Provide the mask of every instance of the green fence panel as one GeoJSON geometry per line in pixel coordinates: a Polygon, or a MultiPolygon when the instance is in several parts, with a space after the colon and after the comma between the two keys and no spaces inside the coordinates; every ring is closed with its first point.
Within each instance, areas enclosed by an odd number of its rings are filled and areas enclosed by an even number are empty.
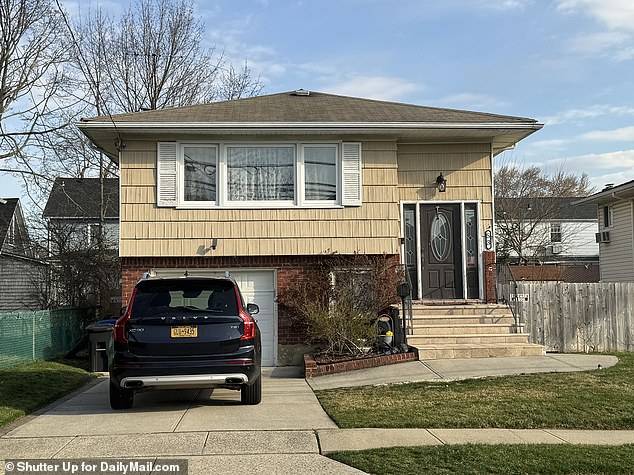
{"type": "Polygon", "coordinates": [[[95,319],[95,309],[57,309],[51,310],[8,312],[0,313],[0,368],[13,366],[36,360],[50,359],[61,356],[69,352],[83,337],[85,333],[85,327],[95,319]]]}

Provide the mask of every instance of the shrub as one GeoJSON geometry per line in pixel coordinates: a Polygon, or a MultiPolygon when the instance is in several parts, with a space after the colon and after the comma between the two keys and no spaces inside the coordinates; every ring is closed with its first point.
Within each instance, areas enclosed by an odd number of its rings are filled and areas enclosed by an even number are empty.
{"type": "Polygon", "coordinates": [[[385,256],[328,256],[321,260],[311,274],[308,283],[299,281],[291,286],[280,298],[280,304],[290,310],[291,314],[307,326],[307,332],[311,343],[316,344],[323,354],[330,356],[359,356],[367,352],[366,348],[372,347],[376,340],[376,320],[381,310],[396,302],[396,286],[399,279],[398,267],[390,262],[390,258],[385,256]]]}

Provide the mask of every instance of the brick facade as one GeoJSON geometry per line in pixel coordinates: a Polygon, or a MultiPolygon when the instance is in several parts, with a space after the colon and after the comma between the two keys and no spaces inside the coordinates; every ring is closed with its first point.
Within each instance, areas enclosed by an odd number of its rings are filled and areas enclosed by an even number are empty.
{"type": "Polygon", "coordinates": [[[304,355],[304,359],[305,377],[309,378],[344,372],[353,371],[381,366],[410,362],[419,360],[418,350],[415,348],[412,348],[406,353],[391,354],[368,358],[364,358],[327,364],[318,364],[311,355],[304,355]]]}
{"type": "MultiPolygon", "coordinates": [[[[122,299],[124,306],[128,302],[134,287],[143,274],[153,269],[168,269],[172,268],[189,269],[209,269],[215,271],[221,271],[227,269],[249,269],[276,270],[277,278],[277,295],[281,296],[292,287],[301,282],[310,282],[313,273],[326,256],[262,256],[258,257],[221,257],[217,258],[197,257],[121,257],[122,277],[122,299]]],[[[306,328],[294,318],[286,307],[278,305],[278,364],[296,364],[307,348],[306,328]]],[[[487,302],[495,302],[495,252],[484,252],[485,273],[485,293],[487,302]]],[[[393,266],[401,262],[398,255],[385,256],[393,266]]]]}
{"type": "Polygon", "coordinates": [[[484,275],[485,303],[496,303],[497,299],[496,294],[496,255],[494,251],[483,251],[484,275]]]}
{"type": "MultiPolygon", "coordinates": [[[[216,270],[248,268],[276,269],[277,273],[277,294],[282,295],[291,286],[303,281],[310,282],[312,272],[326,256],[263,256],[258,257],[223,257],[217,258],[195,257],[167,257],[163,258],[141,257],[122,257],[122,300],[126,305],[136,283],[145,272],[158,268],[209,269],[216,270]]],[[[306,343],[306,337],[305,328],[297,324],[281,304],[278,309],[278,345],[300,345],[306,343]]],[[[386,256],[396,264],[400,261],[398,256],[386,256]]]]}

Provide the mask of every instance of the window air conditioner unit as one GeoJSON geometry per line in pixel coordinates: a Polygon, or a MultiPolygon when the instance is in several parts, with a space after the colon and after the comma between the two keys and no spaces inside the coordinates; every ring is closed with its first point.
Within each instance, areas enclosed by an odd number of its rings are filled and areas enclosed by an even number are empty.
{"type": "Polygon", "coordinates": [[[600,232],[595,234],[595,238],[597,243],[609,243],[610,241],[610,231],[602,231],[600,232]]]}

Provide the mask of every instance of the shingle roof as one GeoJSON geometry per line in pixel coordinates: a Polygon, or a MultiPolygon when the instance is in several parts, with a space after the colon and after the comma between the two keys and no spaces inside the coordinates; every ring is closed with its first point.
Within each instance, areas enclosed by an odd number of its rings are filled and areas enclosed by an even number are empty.
{"type": "Polygon", "coordinates": [[[8,229],[10,223],[15,213],[19,198],[4,198],[5,203],[0,202],[0,247],[5,239],[8,229]]]}
{"type": "Polygon", "coordinates": [[[522,209],[522,219],[539,219],[570,220],[598,220],[597,206],[593,204],[588,204],[576,206],[572,206],[572,204],[579,201],[582,197],[554,197],[532,198],[506,198],[496,197],[495,202],[495,213],[497,218],[502,218],[504,213],[506,213],[506,218],[514,218],[509,215],[517,210],[519,206],[527,208],[522,209]]]}
{"type": "MultiPolygon", "coordinates": [[[[420,122],[443,123],[498,123],[507,124],[538,123],[533,119],[486,113],[423,106],[334,95],[311,91],[309,95],[298,95],[293,91],[242,99],[175,108],[114,115],[111,119],[117,122],[168,122],[239,123],[262,122],[303,123],[322,122],[335,123],[420,122]]],[[[85,122],[97,122],[110,121],[110,117],[102,116],[81,120],[85,122]]]]}
{"type": "MultiPolygon", "coordinates": [[[[54,183],[43,213],[44,218],[79,218],[96,219],[100,217],[99,178],[67,178],[57,177],[54,183]]],[[[104,182],[104,202],[106,211],[105,218],[119,218],[119,178],[106,178],[104,182]]]]}
{"type": "Polygon", "coordinates": [[[634,198],[634,180],[631,180],[615,186],[607,186],[602,190],[588,197],[579,199],[575,205],[580,206],[586,206],[592,204],[603,204],[613,202],[619,199],[629,199],[634,198]]]}

